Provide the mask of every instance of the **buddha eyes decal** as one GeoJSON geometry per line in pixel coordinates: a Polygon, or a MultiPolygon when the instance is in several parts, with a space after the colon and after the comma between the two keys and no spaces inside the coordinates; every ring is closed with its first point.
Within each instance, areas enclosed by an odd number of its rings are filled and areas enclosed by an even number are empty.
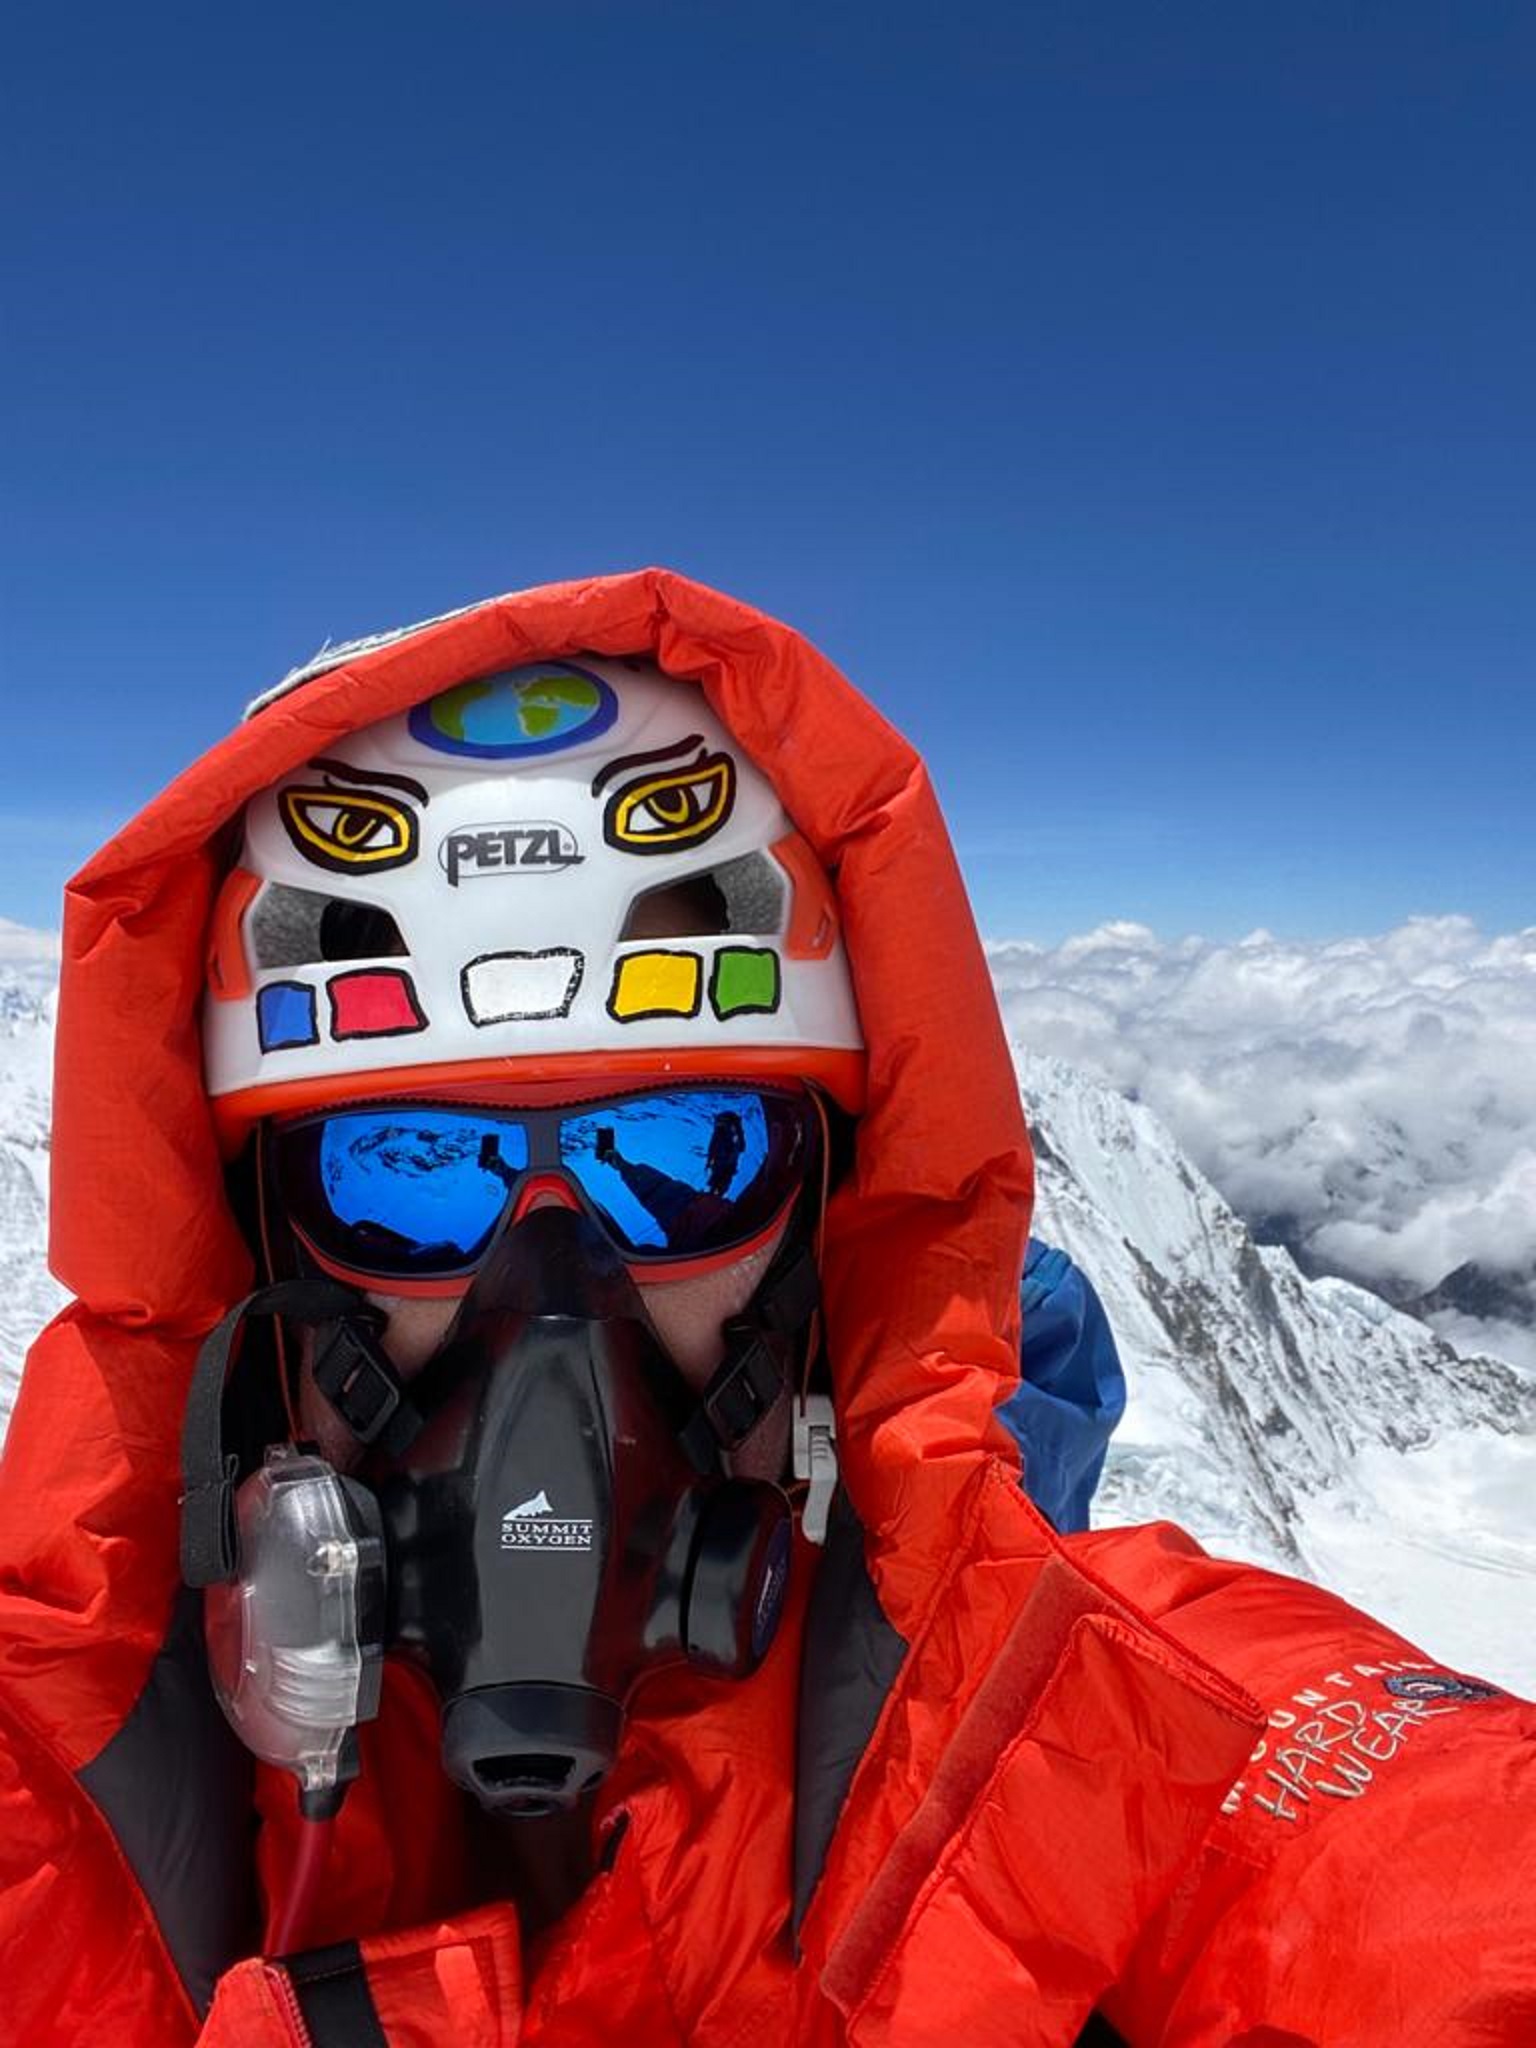
{"type": "Polygon", "coordinates": [[[621,758],[607,765],[593,786],[595,792],[616,776],[640,769],[612,791],[606,801],[602,825],[605,841],[617,849],[643,854],[670,852],[703,844],[727,821],[734,802],[736,779],[734,762],[726,754],[708,751],[697,734],[677,747],[621,758]],[[696,749],[695,757],[684,765],[664,769],[659,762],[696,749]]]}
{"type": "Polygon", "coordinates": [[[326,776],[323,783],[286,786],[278,795],[279,816],[290,839],[303,858],[330,871],[344,873],[382,872],[405,865],[417,856],[419,836],[417,810],[408,798],[426,803],[426,791],[406,778],[363,776],[337,762],[317,761],[312,765],[326,776]],[[336,786],[343,783],[363,784],[359,787],[336,786]]]}

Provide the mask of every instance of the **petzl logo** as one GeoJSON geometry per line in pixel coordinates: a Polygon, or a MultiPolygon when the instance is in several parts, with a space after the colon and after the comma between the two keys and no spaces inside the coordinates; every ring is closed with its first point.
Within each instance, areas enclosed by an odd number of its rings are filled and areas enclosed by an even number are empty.
{"type": "Polygon", "coordinates": [[[593,1521],[589,1519],[561,1518],[554,1515],[547,1493],[542,1491],[507,1511],[501,1520],[501,1549],[508,1551],[590,1551],[593,1547],[593,1521]]]}
{"type": "Polygon", "coordinates": [[[438,857],[451,886],[457,887],[462,879],[496,874],[558,871],[580,863],[583,858],[574,834],[565,826],[549,820],[480,826],[449,834],[441,843],[438,857]]]}

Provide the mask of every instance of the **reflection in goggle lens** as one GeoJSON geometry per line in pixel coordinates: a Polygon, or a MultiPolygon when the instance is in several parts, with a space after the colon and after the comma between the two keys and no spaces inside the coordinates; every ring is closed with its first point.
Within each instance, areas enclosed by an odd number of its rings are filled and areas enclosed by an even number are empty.
{"type": "Polygon", "coordinates": [[[567,1110],[499,1111],[406,1105],[349,1111],[300,1121],[275,1133],[278,1185],[293,1219],[318,1252],[358,1271],[382,1277],[437,1276],[463,1271],[482,1253],[524,1174],[563,1172],[624,1254],[638,1259],[701,1256],[747,1241],[769,1225],[804,1178],[815,1141],[816,1117],[808,1096],[787,1091],[716,1087],[627,1096],[567,1110]]]}

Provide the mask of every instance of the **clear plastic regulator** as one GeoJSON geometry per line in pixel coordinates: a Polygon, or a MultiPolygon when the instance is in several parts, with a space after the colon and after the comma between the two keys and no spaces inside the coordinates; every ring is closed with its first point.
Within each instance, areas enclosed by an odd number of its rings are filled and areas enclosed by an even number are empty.
{"type": "Polygon", "coordinates": [[[240,1566],[238,1580],[205,1591],[205,1631],[212,1680],[222,1708],[241,1739],[258,1757],[294,1772],[303,1793],[324,1793],[356,1773],[354,1727],[378,1712],[382,1670],[384,1559],[382,1532],[371,1497],[317,1457],[281,1445],[268,1450],[262,1469],[243,1481],[236,1498],[240,1566]]]}

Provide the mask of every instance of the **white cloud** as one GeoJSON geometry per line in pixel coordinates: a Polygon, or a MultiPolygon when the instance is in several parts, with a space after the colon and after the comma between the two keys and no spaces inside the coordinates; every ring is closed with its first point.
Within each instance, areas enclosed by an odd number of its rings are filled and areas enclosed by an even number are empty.
{"type": "Polygon", "coordinates": [[[1379,936],[1306,944],[1255,932],[1237,944],[1160,940],[1144,927],[1116,922],[1051,949],[994,944],[990,959],[1011,1036],[1021,1045],[1092,1069],[1156,1109],[1223,1192],[1248,1218],[1286,1218],[1317,1260],[1381,1283],[1431,1288],[1464,1261],[1530,1280],[1536,1267],[1536,928],[1490,938],[1464,917],[1419,918],[1379,936]]]}

